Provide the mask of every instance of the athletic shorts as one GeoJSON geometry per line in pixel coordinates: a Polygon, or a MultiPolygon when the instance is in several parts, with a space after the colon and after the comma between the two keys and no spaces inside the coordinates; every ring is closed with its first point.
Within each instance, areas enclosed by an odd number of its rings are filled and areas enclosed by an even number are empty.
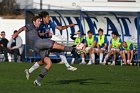
{"type": "MultiPolygon", "coordinates": [[[[105,51],[107,49],[101,48],[101,50],[105,51]]],[[[97,51],[99,51],[99,49],[97,48],[94,49],[97,51]]]]}
{"type": "MultiPolygon", "coordinates": [[[[124,54],[125,53],[129,52],[127,50],[123,50],[124,54]]],[[[134,50],[129,50],[132,51],[134,50]]]]}
{"type": "Polygon", "coordinates": [[[40,49],[39,54],[41,58],[42,59],[49,56],[50,52],[50,49],[46,50],[41,50],[40,49]]]}
{"type": "Polygon", "coordinates": [[[118,52],[121,50],[117,48],[112,48],[110,49],[118,52]]]}
{"type": "Polygon", "coordinates": [[[52,48],[54,43],[55,43],[55,41],[48,39],[38,39],[36,42],[34,47],[39,50],[51,49],[52,48]]]}
{"type": "Polygon", "coordinates": [[[39,52],[39,54],[41,57],[42,58],[46,57],[47,55],[48,57],[51,49],[52,49],[53,45],[55,42],[55,41],[48,39],[38,39],[35,44],[34,49],[38,54],[39,52]]]}
{"type": "MultiPolygon", "coordinates": [[[[85,50],[88,51],[92,48],[90,47],[86,47],[85,50]]],[[[93,48],[91,49],[95,49],[97,48],[93,48]]]]}

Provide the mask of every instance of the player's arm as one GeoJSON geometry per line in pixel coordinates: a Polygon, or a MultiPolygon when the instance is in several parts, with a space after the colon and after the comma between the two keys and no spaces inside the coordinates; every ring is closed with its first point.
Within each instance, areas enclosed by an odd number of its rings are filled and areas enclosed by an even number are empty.
{"type": "Polygon", "coordinates": [[[93,49],[97,44],[97,42],[95,40],[93,43],[93,49]]]}
{"type": "Polygon", "coordinates": [[[94,36],[94,41],[92,47],[95,48],[93,47],[97,46],[98,39],[95,37],[94,36]]]}
{"type": "Polygon", "coordinates": [[[72,27],[76,25],[74,24],[69,24],[71,25],[61,26],[57,26],[55,27],[59,30],[63,30],[69,28],[67,27],[72,27]]]}
{"type": "Polygon", "coordinates": [[[108,42],[106,36],[105,38],[105,43],[103,48],[106,49],[108,44],[107,45],[108,42]]]}
{"type": "Polygon", "coordinates": [[[120,38],[119,43],[119,44],[117,48],[119,49],[121,47],[121,43],[122,43],[120,38]]]}
{"type": "Polygon", "coordinates": [[[12,35],[12,38],[14,38],[19,34],[24,31],[26,31],[26,27],[24,26],[20,28],[16,33],[12,35]]]}
{"type": "Polygon", "coordinates": [[[129,48],[130,48],[131,54],[130,62],[132,62],[133,57],[134,53],[134,51],[133,44],[131,44],[129,48]]]}

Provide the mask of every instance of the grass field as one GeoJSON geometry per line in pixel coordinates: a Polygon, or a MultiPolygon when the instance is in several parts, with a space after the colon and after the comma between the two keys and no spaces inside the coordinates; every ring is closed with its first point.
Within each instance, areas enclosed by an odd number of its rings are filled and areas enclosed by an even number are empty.
{"type": "Polygon", "coordinates": [[[79,69],[75,72],[67,71],[64,65],[53,64],[53,66],[47,77],[44,78],[41,87],[33,86],[33,82],[39,73],[41,68],[35,71],[31,76],[30,80],[26,80],[25,77],[24,69],[30,67],[34,63],[6,63],[2,62],[4,63],[0,63],[0,93],[140,93],[140,68],[135,66],[122,66],[124,67],[118,66],[110,66],[94,65],[90,66],[84,65],[74,65],[79,69]]]}

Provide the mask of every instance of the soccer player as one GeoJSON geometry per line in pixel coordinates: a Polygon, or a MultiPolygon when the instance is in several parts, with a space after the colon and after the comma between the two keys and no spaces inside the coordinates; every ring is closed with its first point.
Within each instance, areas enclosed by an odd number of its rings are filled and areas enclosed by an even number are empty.
{"type": "Polygon", "coordinates": [[[115,65],[116,58],[116,54],[120,52],[121,40],[118,36],[118,33],[116,32],[112,32],[112,39],[110,41],[109,51],[107,55],[105,57],[103,63],[105,65],[108,58],[110,56],[113,54],[113,61],[111,65],[115,65]]]}
{"type": "MultiPolygon", "coordinates": [[[[42,61],[38,61],[40,62],[33,64],[36,66],[42,65],[45,64],[45,67],[43,68],[42,69],[36,80],[35,79],[34,84],[38,85],[36,86],[41,86],[41,83],[40,83],[44,77],[48,72],[50,69],[52,65],[52,63],[49,57],[48,58],[50,50],[52,49],[56,49],[64,51],[73,53],[77,52],[77,49],[74,48],[70,46],[65,46],[58,43],[52,40],[48,39],[41,39],[38,34],[37,29],[39,28],[41,21],[40,17],[39,16],[35,16],[32,20],[32,24],[28,24],[20,28],[12,37],[13,38],[14,38],[20,33],[23,31],[26,31],[26,34],[30,43],[32,49],[40,54],[40,55],[42,59],[42,61]]],[[[66,28],[69,27],[74,26],[72,25],[67,25],[66,28]]]]}
{"type": "MultiPolygon", "coordinates": [[[[84,37],[79,30],[76,32],[77,37],[73,37],[75,36],[73,35],[72,34],[70,38],[73,40],[74,40],[74,44],[73,47],[75,47],[81,43],[84,43],[84,37]]],[[[75,56],[74,54],[71,62],[71,64],[74,64],[75,59],[78,58],[79,55],[75,54],[75,56]]]]}
{"type": "MultiPolygon", "coordinates": [[[[97,39],[95,35],[93,35],[91,31],[89,31],[87,32],[88,36],[86,38],[84,42],[86,43],[84,43],[86,47],[87,46],[85,49],[89,54],[90,59],[89,60],[88,65],[92,65],[90,64],[95,63],[95,56],[94,51],[97,43],[97,39]]],[[[86,64],[85,59],[85,53],[80,54],[82,55],[82,62],[79,64],[86,64]]]]}
{"type": "MultiPolygon", "coordinates": [[[[55,23],[50,20],[50,17],[48,12],[44,11],[43,11],[38,15],[41,17],[42,21],[38,30],[39,34],[39,36],[43,39],[49,39],[50,38],[51,40],[52,36],[51,30],[54,29],[63,30],[67,28],[66,26],[59,26],[55,24],[55,23]]],[[[64,54],[60,53],[60,55],[59,55],[61,59],[65,64],[65,66],[68,68],[66,69],[73,71],[78,69],[75,67],[70,66],[70,65],[67,61],[66,56],[64,54]]],[[[74,26],[74,24],[69,24],[72,26],[74,26]]]]}
{"type": "Polygon", "coordinates": [[[103,33],[103,29],[100,28],[98,31],[99,36],[96,38],[98,39],[97,42],[98,40],[97,45],[96,53],[99,54],[99,63],[102,64],[103,60],[103,54],[105,51],[106,50],[107,50],[108,41],[107,38],[103,33]]]}
{"type": "Polygon", "coordinates": [[[122,57],[124,61],[125,66],[127,64],[132,65],[130,64],[132,64],[132,61],[134,53],[134,47],[132,43],[128,41],[129,42],[124,42],[126,41],[122,42],[122,51],[120,51],[120,55],[124,56],[122,57]],[[126,58],[125,53],[127,56],[127,63],[126,62],[126,58]]]}

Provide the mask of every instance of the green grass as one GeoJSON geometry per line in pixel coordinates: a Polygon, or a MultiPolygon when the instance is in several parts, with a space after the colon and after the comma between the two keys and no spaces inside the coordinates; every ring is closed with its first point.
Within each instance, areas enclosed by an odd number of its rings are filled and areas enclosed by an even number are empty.
{"type": "Polygon", "coordinates": [[[34,86],[33,83],[39,73],[41,68],[35,71],[31,76],[30,80],[26,80],[25,77],[24,69],[29,67],[33,65],[33,63],[6,63],[2,62],[4,63],[0,63],[0,93],[140,93],[140,68],[135,66],[122,66],[124,67],[118,66],[110,66],[94,65],[90,66],[84,65],[74,65],[79,69],[75,72],[67,71],[64,65],[53,64],[53,66],[49,73],[48,73],[47,77],[44,78],[42,82],[42,86],[40,87],[34,86]]]}

